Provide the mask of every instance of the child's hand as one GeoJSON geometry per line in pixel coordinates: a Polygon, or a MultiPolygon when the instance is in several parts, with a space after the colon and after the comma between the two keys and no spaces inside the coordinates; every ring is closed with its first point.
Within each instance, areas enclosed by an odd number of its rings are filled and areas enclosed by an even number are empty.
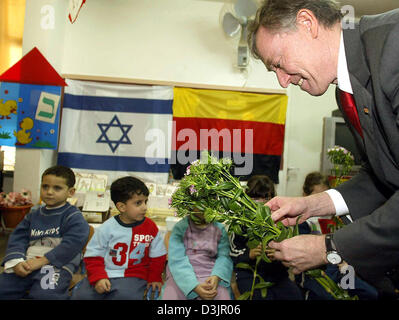
{"type": "Polygon", "coordinates": [[[203,283],[198,284],[194,290],[199,296],[201,299],[206,300],[212,300],[217,294],[216,288],[212,290],[211,285],[205,282],[203,283]]]}
{"type": "Polygon", "coordinates": [[[206,279],[205,283],[206,283],[210,286],[210,290],[216,290],[217,292],[217,289],[220,279],[218,276],[214,275],[215,276],[211,276],[206,279]]]}
{"type": "Polygon", "coordinates": [[[147,293],[145,298],[147,298],[147,300],[157,300],[160,294],[162,287],[162,283],[160,282],[153,282],[147,284],[147,293]]]}
{"type": "Polygon", "coordinates": [[[110,279],[100,279],[102,280],[98,280],[95,285],[95,289],[97,293],[102,294],[106,292],[109,292],[111,288],[111,284],[109,280],[110,279]]]}
{"type": "Polygon", "coordinates": [[[147,285],[147,289],[151,286],[153,291],[155,292],[157,289],[159,293],[160,292],[161,292],[162,287],[162,283],[160,282],[151,282],[153,283],[148,283],[147,285]]]}
{"type": "Polygon", "coordinates": [[[256,248],[250,249],[249,256],[249,258],[253,260],[254,259],[258,256],[260,256],[262,253],[261,248],[262,250],[262,247],[260,243],[256,248]]]}
{"type": "Polygon", "coordinates": [[[49,264],[49,262],[47,258],[43,257],[38,257],[40,258],[32,258],[26,261],[27,263],[30,267],[31,271],[34,271],[39,269],[45,265],[49,264]]]}
{"type": "Polygon", "coordinates": [[[16,275],[20,277],[25,277],[31,273],[32,271],[30,265],[26,262],[28,261],[22,261],[13,267],[13,270],[16,275]]]}

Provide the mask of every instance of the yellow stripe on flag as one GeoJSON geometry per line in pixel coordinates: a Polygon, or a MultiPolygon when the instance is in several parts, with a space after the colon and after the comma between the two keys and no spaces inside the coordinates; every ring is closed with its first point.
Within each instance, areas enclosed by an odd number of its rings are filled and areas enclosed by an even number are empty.
{"type": "Polygon", "coordinates": [[[173,117],[202,118],[211,118],[248,121],[267,122],[278,124],[285,124],[286,114],[288,99],[287,95],[274,95],[229,91],[183,88],[174,88],[173,113],[173,117]]]}

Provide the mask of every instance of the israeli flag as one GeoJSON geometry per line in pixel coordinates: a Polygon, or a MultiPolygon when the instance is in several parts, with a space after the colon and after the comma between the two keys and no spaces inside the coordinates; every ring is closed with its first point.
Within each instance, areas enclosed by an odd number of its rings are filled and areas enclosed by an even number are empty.
{"type": "Polygon", "coordinates": [[[65,89],[60,134],[60,142],[58,156],[58,164],[68,166],[76,172],[85,172],[108,175],[109,184],[117,178],[128,175],[136,176],[146,182],[167,183],[169,172],[169,162],[171,150],[173,87],[161,86],[149,86],[105,83],[86,81],[66,80],[68,85],[65,89]]]}

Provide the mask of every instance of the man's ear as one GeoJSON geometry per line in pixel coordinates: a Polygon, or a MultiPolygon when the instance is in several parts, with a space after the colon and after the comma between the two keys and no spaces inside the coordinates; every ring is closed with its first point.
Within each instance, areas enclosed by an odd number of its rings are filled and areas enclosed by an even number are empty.
{"type": "Polygon", "coordinates": [[[316,38],[318,35],[319,22],[314,14],[311,10],[305,9],[300,9],[297,14],[296,25],[298,29],[302,29],[309,33],[312,37],[312,38],[316,38]]]}

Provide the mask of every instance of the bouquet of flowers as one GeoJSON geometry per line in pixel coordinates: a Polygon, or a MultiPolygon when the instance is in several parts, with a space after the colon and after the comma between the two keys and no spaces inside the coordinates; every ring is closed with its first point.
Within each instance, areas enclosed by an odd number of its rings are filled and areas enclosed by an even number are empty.
{"type": "Polygon", "coordinates": [[[30,191],[26,189],[22,189],[21,192],[11,192],[7,193],[3,192],[0,193],[0,207],[7,207],[5,208],[32,205],[32,200],[31,193],[30,191]]]}
{"type": "MultiPolygon", "coordinates": [[[[267,295],[267,288],[274,284],[264,281],[257,273],[257,266],[260,260],[271,262],[266,253],[267,244],[273,240],[279,242],[285,239],[298,235],[298,223],[293,227],[286,227],[280,222],[275,223],[271,217],[271,211],[269,207],[251,199],[245,192],[246,187],[241,185],[240,181],[232,175],[233,162],[229,159],[217,159],[204,150],[201,155],[201,160],[197,160],[188,167],[186,173],[169,202],[170,206],[176,209],[177,216],[182,217],[189,215],[194,222],[198,220],[196,213],[203,212],[207,224],[216,221],[224,223],[228,228],[228,232],[244,236],[248,238],[247,244],[249,248],[254,248],[261,244],[263,249],[262,254],[256,261],[255,270],[249,264],[241,263],[236,267],[251,269],[254,273],[253,285],[251,291],[243,293],[240,299],[251,299],[255,289],[260,289],[263,297],[267,295]],[[255,278],[259,278],[260,282],[255,285],[255,278]]],[[[327,275],[320,274],[320,278],[327,275]]]]}

